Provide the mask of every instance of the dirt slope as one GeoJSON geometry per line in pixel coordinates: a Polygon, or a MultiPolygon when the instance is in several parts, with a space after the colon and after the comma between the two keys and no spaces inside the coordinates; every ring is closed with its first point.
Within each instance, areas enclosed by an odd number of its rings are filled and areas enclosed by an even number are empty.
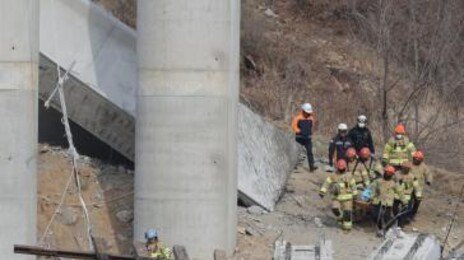
{"type": "MultiPolygon", "coordinates": [[[[326,239],[333,240],[334,259],[365,259],[372,250],[381,243],[381,239],[376,237],[376,230],[374,224],[367,219],[356,222],[353,229],[350,233],[345,233],[338,228],[337,223],[330,210],[330,198],[319,199],[318,191],[327,174],[320,170],[315,173],[309,173],[306,163],[297,167],[290,177],[286,191],[274,212],[261,215],[251,214],[244,208],[239,209],[239,227],[238,242],[238,253],[246,259],[272,259],[274,241],[281,235],[288,241],[294,244],[314,244],[318,239],[321,233],[325,235],[326,239]],[[319,218],[323,224],[321,228],[317,226],[315,218],[319,218]],[[243,229],[249,229],[253,235],[243,234],[243,229]]],[[[457,200],[452,196],[446,194],[449,182],[463,183],[461,176],[439,171],[435,184],[425,192],[425,199],[416,221],[407,226],[405,230],[409,232],[415,231],[434,234],[442,241],[447,225],[451,217],[451,211],[457,200]]],[[[453,246],[464,239],[464,210],[461,206],[458,212],[458,216],[455,227],[450,236],[450,245],[453,246]]]]}
{"type": "MultiPolygon", "coordinates": [[[[347,234],[340,230],[330,211],[330,198],[322,200],[318,197],[318,190],[327,173],[320,171],[313,173],[307,172],[307,165],[304,163],[296,168],[289,178],[287,188],[274,212],[262,214],[249,213],[246,208],[239,207],[238,213],[237,246],[236,259],[271,259],[275,239],[282,235],[286,240],[296,244],[311,244],[316,242],[321,231],[329,239],[333,241],[335,252],[335,259],[364,259],[380,241],[375,235],[375,227],[368,221],[357,223],[351,233],[347,234]],[[315,218],[319,218],[324,226],[320,229],[315,223],[315,218]]],[[[126,254],[131,254],[133,195],[133,171],[126,169],[122,166],[114,166],[83,156],[81,160],[81,173],[84,186],[83,194],[89,208],[95,236],[102,238],[107,252],[126,254]]],[[[44,230],[55,209],[70,172],[70,159],[64,149],[42,145],[39,156],[38,217],[39,237],[44,230]]],[[[444,230],[451,216],[449,211],[455,204],[456,198],[445,193],[449,191],[457,193],[459,184],[464,182],[462,176],[435,169],[436,175],[434,186],[426,191],[426,198],[417,221],[406,229],[416,228],[422,232],[430,232],[442,239],[444,230]]],[[[53,248],[87,250],[87,243],[81,211],[75,193],[75,189],[71,189],[66,198],[63,208],[56,218],[45,241],[45,245],[53,248]]],[[[464,239],[463,209],[461,206],[455,228],[452,233],[450,241],[453,245],[464,239]]],[[[323,146],[319,142],[315,146],[323,146]]]]}
{"type": "MultiPolygon", "coordinates": [[[[104,164],[97,160],[82,156],[80,173],[83,186],[83,195],[88,207],[91,220],[95,235],[104,239],[105,248],[110,252],[127,254],[131,251],[132,231],[133,187],[133,171],[120,167],[104,164]],[[122,215],[122,221],[118,219],[117,214],[122,215]]],[[[38,236],[39,240],[51,217],[55,211],[69,177],[71,170],[70,158],[65,150],[55,147],[51,148],[47,145],[42,145],[39,153],[38,182],[38,236]]],[[[66,197],[64,204],[52,225],[44,245],[54,248],[81,250],[88,250],[87,238],[80,205],[76,195],[76,190],[71,183],[71,188],[66,197]]]]}

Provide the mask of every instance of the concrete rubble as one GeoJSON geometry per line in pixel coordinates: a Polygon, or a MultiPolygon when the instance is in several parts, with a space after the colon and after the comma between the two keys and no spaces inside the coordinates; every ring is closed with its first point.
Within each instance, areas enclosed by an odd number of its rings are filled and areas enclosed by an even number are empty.
{"type": "Polygon", "coordinates": [[[322,238],[314,245],[292,245],[291,243],[284,240],[277,240],[275,243],[273,260],[332,260],[333,258],[332,241],[322,238]]]}
{"type": "Polygon", "coordinates": [[[436,260],[441,259],[441,247],[439,242],[435,236],[421,233],[404,233],[398,228],[392,228],[387,232],[385,241],[373,252],[369,255],[368,259],[373,260],[387,260],[404,259],[419,260],[423,259],[432,260],[436,260]]]}

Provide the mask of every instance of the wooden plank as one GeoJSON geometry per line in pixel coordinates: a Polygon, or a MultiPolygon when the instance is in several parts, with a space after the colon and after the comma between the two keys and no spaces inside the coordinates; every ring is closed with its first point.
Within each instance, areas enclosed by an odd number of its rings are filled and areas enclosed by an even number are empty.
{"type": "Polygon", "coordinates": [[[38,256],[59,257],[65,258],[84,259],[92,259],[123,260],[137,260],[137,258],[130,256],[122,256],[106,254],[98,255],[98,257],[96,253],[92,252],[72,251],[62,250],[46,249],[39,247],[23,245],[14,245],[14,253],[17,254],[34,255],[38,256]]]}

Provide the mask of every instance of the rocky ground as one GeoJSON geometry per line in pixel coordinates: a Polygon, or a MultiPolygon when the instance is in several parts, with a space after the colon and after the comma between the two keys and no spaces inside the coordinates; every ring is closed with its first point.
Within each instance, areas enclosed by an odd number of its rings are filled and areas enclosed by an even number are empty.
{"type": "MultiPolygon", "coordinates": [[[[128,254],[131,250],[133,210],[133,171],[122,166],[114,166],[82,155],[79,161],[82,184],[83,196],[88,207],[94,233],[98,237],[102,238],[102,243],[107,252],[128,254]]],[[[38,198],[38,235],[40,239],[51,217],[55,211],[70,175],[71,171],[70,157],[66,151],[59,147],[51,147],[47,145],[41,145],[39,159],[38,198]]],[[[88,250],[88,245],[85,227],[82,216],[82,210],[76,195],[76,190],[72,184],[70,189],[66,194],[65,200],[44,240],[44,245],[54,248],[78,250],[88,250]]]]}
{"type": "MultiPolygon", "coordinates": [[[[333,242],[334,259],[365,259],[382,241],[376,234],[376,227],[367,219],[362,219],[356,222],[352,231],[347,233],[339,229],[337,223],[330,210],[330,199],[328,195],[323,200],[319,198],[318,191],[327,174],[321,170],[314,173],[308,171],[307,163],[297,167],[290,176],[286,189],[274,212],[268,213],[261,211],[239,208],[238,253],[246,259],[272,259],[274,241],[281,236],[286,240],[295,245],[307,245],[316,243],[322,235],[333,242]]],[[[422,232],[434,234],[442,241],[447,229],[448,224],[452,216],[452,211],[457,202],[456,196],[458,192],[457,186],[464,183],[462,176],[436,170],[436,181],[435,186],[427,190],[425,194],[426,198],[420,210],[419,215],[416,220],[404,229],[408,232],[422,232]],[[445,187],[451,187],[450,182],[457,184],[453,189],[445,189],[445,187]],[[446,193],[452,190],[452,194],[446,193]]],[[[458,217],[448,244],[452,247],[464,239],[464,232],[463,217],[464,210],[461,206],[458,211],[458,217]]]]}
{"type": "MultiPolygon", "coordinates": [[[[274,240],[282,238],[294,244],[314,244],[321,235],[332,241],[335,259],[364,259],[381,241],[375,234],[375,227],[366,219],[355,224],[353,231],[346,233],[340,230],[330,210],[330,198],[321,200],[317,194],[320,186],[327,174],[321,170],[310,174],[307,169],[307,164],[303,163],[296,168],[289,178],[286,189],[274,212],[266,212],[257,207],[246,208],[238,207],[238,218],[236,259],[272,259],[274,240]]],[[[133,207],[133,171],[124,167],[106,164],[98,160],[82,156],[80,160],[84,197],[88,205],[95,236],[102,238],[102,243],[109,253],[131,254],[133,207]]],[[[457,200],[458,187],[464,182],[464,176],[436,170],[436,181],[433,187],[427,190],[426,197],[417,220],[405,229],[410,232],[428,232],[436,235],[439,239],[443,238],[457,200]]],[[[38,207],[38,220],[39,240],[57,205],[70,173],[70,158],[66,151],[61,148],[41,144],[39,166],[38,207]]],[[[76,196],[75,189],[71,189],[66,195],[65,201],[44,241],[45,246],[67,249],[84,250],[88,249],[81,209],[76,196]]],[[[455,227],[450,237],[450,245],[454,245],[464,239],[463,208],[458,209],[458,216],[455,227]]]]}

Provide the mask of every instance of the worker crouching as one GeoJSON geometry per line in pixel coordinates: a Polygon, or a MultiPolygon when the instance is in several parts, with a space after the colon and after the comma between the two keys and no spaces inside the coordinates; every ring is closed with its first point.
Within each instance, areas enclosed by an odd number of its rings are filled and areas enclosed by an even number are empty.
{"type": "Polygon", "coordinates": [[[319,194],[322,199],[325,196],[329,190],[332,195],[332,210],[337,219],[341,225],[342,229],[347,231],[351,230],[352,226],[352,222],[353,200],[357,195],[358,191],[357,190],[356,183],[351,174],[346,174],[347,168],[347,164],[345,160],[341,159],[342,160],[338,160],[336,166],[337,170],[335,174],[331,174],[325,181],[320,190],[319,194]]]}
{"type": "Polygon", "coordinates": [[[172,259],[172,255],[170,249],[163,246],[159,240],[157,231],[153,229],[149,229],[145,234],[146,241],[146,245],[145,246],[148,253],[150,257],[151,257],[158,260],[168,260],[172,259]]]}

